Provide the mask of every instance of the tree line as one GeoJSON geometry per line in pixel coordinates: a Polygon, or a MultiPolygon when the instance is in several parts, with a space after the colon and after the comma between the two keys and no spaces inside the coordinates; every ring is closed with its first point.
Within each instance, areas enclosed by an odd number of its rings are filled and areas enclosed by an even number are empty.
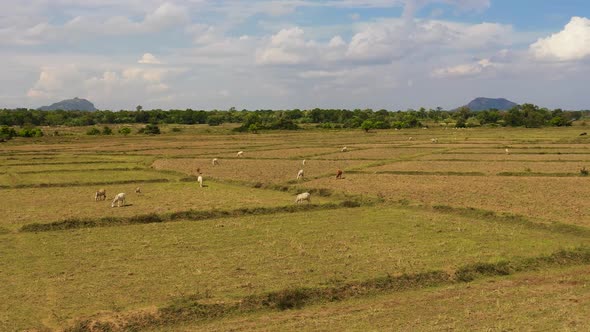
{"type": "Polygon", "coordinates": [[[117,124],[206,124],[214,126],[226,123],[242,124],[235,130],[252,132],[268,129],[299,129],[301,124],[313,124],[321,128],[360,128],[367,131],[373,129],[412,128],[434,123],[458,127],[497,126],[505,126],[534,128],[546,126],[567,126],[587,115],[590,111],[567,111],[560,109],[551,110],[531,104],[523,104],[506,111],[495,110],[473,111],[466,107],[446,112],[440,108],[398,111],[363,109],[322,109],[318,108],[307,110],[237,110],[233,107],[228,110],[213,110],[209,111],[188,109],[184,110],[143,110],[139,105],[136,111],[123,110],[119,111],[102,110],[93,112],[79,111],[44,111],[29,109],[0,109],[0,125],[7,126],[34,127],[39,126],[83,126],[117,124]]]}

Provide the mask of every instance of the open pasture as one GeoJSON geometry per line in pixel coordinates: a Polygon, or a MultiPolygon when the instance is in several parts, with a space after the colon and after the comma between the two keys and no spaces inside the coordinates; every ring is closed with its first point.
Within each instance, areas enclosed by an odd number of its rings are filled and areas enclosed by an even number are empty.
{"type": "MultiPolygon", "coordinates": [[[[229,210],[247,207],[270,207],[291,205],[295,199],[293,194],[205,181],[205,187],[200,188],[197,182],[144,183],[140,181],[127,184],[118,184],[98,186],[88,186],[10,189],[0,190],[0,200],[4,203],[0,207],[0,214],[4,216],[0,222],[0,226],[6,229],[15,230],[26,224],[55,222],[67,219],[95,219],[107,217],[129,217],[154,213],[161,214],[192,210],[229,210]],[[111,209],[111,201],[116,194],[122,192],[127,194],[125,207],[111,209]],[[95,201],[95,190],[104,187],[107,191],[107,200],[95,201]],[[139,186],[142,193],[137,194],[133,191],[139,186]],[[23,200],[23,195],[32,198],[23,200]]],[[[326,198],[316,197],[313,202],[319,204],[330,201],[326,198]]]]}
{"type": "Polygon", "coordinates": [[[583,316],[584,279],[568,271],[586,271],[590,256],[567,261],[571,251],[590,245],[590,177],[580,176],[580,168],[590,164],[590,141],[578,136],[580,128],[446,130],[438,127],[396,131],[310,130],[237,135],[224,127],[183,126],[180,133],[162,125],[162,136],[86,136],[82,127],[65,137],[45,137],[32,140],[16,139],[1,146],[7,152],[0,159],[0,213],[4,216],[0,223],[0,330],[48,329],[58,330],[76,325],[85,319],[117,323],[113,330],[237,330],[414,329],[418,330],[475,329],[473,316],[483,319],[491,329],[520,329],[541,313],[548,325],[557,329],[581,327],[578,318],[583,316]],[[344,295],[303,303],[303,309],[271,314],[272,305],[206,317],[209,308],[238,306],[255,298],[273,302],[271,293],[310,290],[344,295]],[[409,288],[393,295],[384,289],[362,293],[363,285],[380,284],[379,278],[408,278],[409,288]],[[125,328],[131,313],[140,313],[157,320],[169,305],[176,309],[176,320],[125,328]],[[552,280],[573,280],[570,295],[580,301],[565,309],[552,280]],[[312,204],[295,207],[295,193],[312,191],[312,204]],[[472,285],[460,277],[464,268],[483,269],[472,285]],[[127,192],[126,206],[112,209],[109,202],[117,192],[127,192]],[[565,250],[564,257],[543,266],[544,256],[565,250]],[[440,284],[420,281],[423,273],[442,277],[440,284]],[[107,200],[95,202],[93,193],[100,188],[107,189],[107,200]],[[522,268],[510,270],[516,275],[502,279],[504,263],[522,268]],[[196,181],[197,168],[202,172],[205,186],[201,189],[196,181]],[[524,280],[544,279],[528,291],[524,280]],[[507,314],[497,325],[494,307],[507,314]],[[69,228],[44,227],[65,221],[72,223],[69,228]],[[297,170],[304,169],[306,178],[296,181],[297,170]],[[540,310],[553,303],[564,310],[540,310]],[[344,170],[344,179],[335,179],[336,169],[344,170]],[[578,265],[570,270],[557,270],[563,264],[578,265]],[[220,165],[212,166],[213,157],[219,158],[220,165]],[[105,224],[86,222],[106,219],[105,224]],[[536,299],[530,303],[518,296],[536,299]],[[245,158],[235,157],[243,149],[245,158]],[[560,323],[565,314],[572,319],[560,323]],[[440,143],[429,143],[434,136],[440,143]]]}
{"type": "Polygon", "coordinates": [[[177,180],[180,177],[169,174],[164,174],[148,170],[143,170],[138,170],[127,171],[113,170],[87,170],[83,171],[73,170],[66,170],[54,172],[34,173],[12,173],[0,174],[0,186],[11,187],[34,186],[59,185],[62,184],[76,184],[121,182],[122,181],[129,182],[177,180]]]}
{"type": "Polygon", "coordinates": [[[176,331],[265,331],[331,331],[335,330],[370,331],[495,331],[510,330],[533,331],[584,331],[590,329],[588,318],[590,312],[590,268],[586,266],[551,271],[535,272],[493,280],[479,281],[469,285],[455,285],[432,289],[425,289],[345,301],[341,303],[330,303],[311,306],[302,310],[273,313],[265,312],[245,317],[239,316],[175,326],[176,331]]]}
{"type": "Polygon", "coordinates": [[[328,179],[318,179],[305,183],[305,186],[315,186],[328,187],[351,194],[358,193],[369,195],[377,195],[392,202],[407,201],[427,206],[444,205],[455,207],[469,207],[504,213],[516,214],[544,221],[556,221],[586,226],[590,226],[590,202],[587,198],[590,193],[590,177],[548,177],[526,176],[477,176],[429,175],[373,174],[349,174],[346,179],[335,181],[328,179]]]}
{"type": "Polygon", "coordinates": [[[13,321],[18,328],[47,326],[53,328],[66,325],[71,320],[100,312],[137,310],[154,305],[162,306],[177,298],[206,292],[205,303],[235,302],[249,295],[295,287],[333,287],[356,280],[360,281],[378,276],[439,270],[452,271],[468,263],[518,260],[581,245],[589,240],[575,236],[531,229],[524,225],[493,221],[474,221],[470,218],[440,213],[390,207],[377,209],[361,208],[223,219],[73,230],[62,232],[21,233],[0,235],[0,250],[3,254],[0,269],[9,277],[0,286],[0,321],[13,321]]]}
{"type": "Polygon", "coordinates": [[[277,184],[295,180],[299,170],[304,169],[305,173],[305,177],[313,178],[318,176],[335,175],[338,169],[346,169],[360,165],[367,162],[355,160],[329,160],[311,159],[307,160],[305,166],[302,165],[302,160],[278,159],[265,159],[261,160],[241,158],[225,159],[219,159],[220,166],[212,166],[212,159],[184,159],[177,158],[173,159],[160,159],[155,161],[153,165],[154,169],[172,170],[192,175],[197,175],[198,168],[204,175],[215,179],[239,181],[254,183],[269,184],[277,184]]]}
{"type": "Polygon", "coordinates": [[[433,172],[446,172],[459,174],[464,173],[468,174],[475,172],[490,176],[508,172],[513,173],[523,173],[524,176],[527,173],[556,173],[578,175],[581,168],[587,165],[590,167],[590,159],[588,163],[575,161],[563,162],[542,162],[520,161],[503,160],[498,162],[490,161],[485,162],[473,160],[474,161],[431,161],[427,162],[411,160],[413,161],[401,161],[375,167],[366,168],[365,171],[370,172],[422,172],[426,173],[433,172]]]}

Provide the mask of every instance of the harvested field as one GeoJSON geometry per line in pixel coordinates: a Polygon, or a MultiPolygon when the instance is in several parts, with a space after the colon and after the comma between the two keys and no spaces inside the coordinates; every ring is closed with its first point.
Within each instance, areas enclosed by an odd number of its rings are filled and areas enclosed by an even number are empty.
{"type": "Polygon", "coordinates": [[[586,266],[546,272],[536,272],[494,280],[483,281],[468,285],[455,285],[434,289],[428,289],[383,295],[366,299],[356,299],[338,303],[328,303],[314,306],[300,310],[292,310],[274,313],[264,313],[181,325],[174,327],[179,331],[298,331],[307,330],[311,325],[316,331],[342,330],[369,331],[367,330],[421,331],[460,330],[464,331],[487,330],[491,331],[508,329],[532,331],[550,330],[555,331],[584,331],[590,329],[590,324],[587,319],[590,313],[590,268],[586,266]]]}
{"type": "Polygon", "coordinates": [[[483,160],[488,161],[537,161],[542,162],[577,161],[590,162],[590,155],[584,154],[514,154],[506,155],[505,153],[487,154],[465,153],[461,154],[451,152],[447,153],[443,153],[423,156],[416,159],[427,161],[437,160],[444,161],[483,160]]]}
{"type": "Polygon", "coordinates": [[[547,254],[561,248],[579,245],[587,241],[570,235],[528,229],[524,226],[492,222],[474,222],[468,218],[439,213],[389,208],[361,208],[212,220],[203,222],[179,222],[32,234],[28,233],[0,235],[0,250],[3,254],[1,269],[9,276],[0,286],[0,321],[12,321],[16,328],[50,326],[64,326],[68,320],[104,311],[125,311],[165,304],[179,297],[201,293],[206,303],[231,302],[252,294],[292,287],[321,286],[337,286],[343,283],[377,276],[442,269],[449,270],[474,262],[493,262],[547,254]],[[36,287],[30,287],[30,280],[35,280],[36,287]],[[491,233],[496,241],[488,242],[491,233]]]}
{"type": "Polygon", "coordinates": [[[16,173],[0,174],[0,186],[15,187],[33,185],[70,184],[98,183],[109,182],[130,181],[139,182],[148,180],[167,179],[178,179],[178,176],[167,175],[149,170],[136,170],[132,172],[125,172],[107,170],[103,171],[71,171],[44,173],[38,173],[20,174],[16,173]]]}
{"type": "Polygon", "coordinates": [[[458,173],[465,172],[476,172],[483,173],[487,175],[496,175],[502,172],[521,172],[525,173],[529,172],[550,173],[566,173],[579,174],[579,170],[586,165],[590,166],[590,161],[586,164],[582,162],[550,162],[544,163],[540,162],[512,161],[508,161],[497,162],[491,161],[487,162],[475,161],[431,161],[427,162],[421,161],[403,161],[375,167],[367,168],[364,170],[371,172],[404,171],[429,172],[454,172],[458,173]]]}
{"type": "Polygon", "coordinates": [[[429,148],[398,147],[389,149],[379,148],[356,149],[350,146],[348,152],[340,152],[332,154],[323,155],[318,158],[325,159],[331,159],[348,160],[361,159],[376,160],[405,158],[417,156],[424,154],[430,154],[442,152],[445,149],[429,148]]]}
{"type": "Polygon", "coordinates": [[[181,172],[186,174],[197,175],[196,169],[200,168],[201,172],[207,177],[215,179],[230,180],[266,184],[270,183],[275,184],[295,180],[299,169],[304,169],[306,178],[312,178],[329,174],[336,174],[336,169],[341,169],[345,170],[351,167],[362,165],[363,161],[344,160],[340,161],[334,160],[325,160],[313,159],[307,160],[306,165],[302,166],[301,160],[275,160],[235,159],[220,159],[219,160],[220,166],[212,166],[211,159],[164,159],[156,160],[153,165],[154,169],[172,170],[181,172]]]}
{"type": "Polygon", "coordinates": [[[565,178],[559,177],[500,177],[409,175],[377,174],[351,174],[341,181],[332,181],[328,179],[311,180],[305,186],[314,186],[329,187],[349,194],[358,193],[381,196],[390,201],[407,200],[429,206],[440,205],[447,205],[455,207],[469,207],[493,211],[523,215],[531,218],[548,221],[550,220],[579,225],[590,226],[590,202],[587,198],[590,194],[590,178],[584,177],[565,178]]]}
{"type": "MultiPolygon", "coordinates": [[[[67,219],[75,219],[111,217],[128,217],[153,213],[160,214],[178,211],[196,210],[200,211],[221,210],[228,210],[245,207],[279,206],[292,205],[294,200],[294,194],[224,184],[205,181],[206,188],[200,188],[196,182],[147,183],[136,182],[124,185],[113,185],[101,186],[107,190],[107,201],[95,201],[94,197],[95,191],[100,188],[96,186],[91,187],[87,186],[60,188],[41,188],[0,190],[0,201],[4,202],[0,208],[0,214],[5,216],[0,223],[0,226],[13,231],[26,224],[54,222],[67,219]],[[111,199],[119,192],[127,193],[126,206],[122,208],[111,208],[111,199]],[[23,193],[36,198],[33,200],[22,200],[23,193]],[[138,185],[142,188],[142,194],[135,194],[134,190],[138,185]]],[[[314,203],[320,204],[330,200],[314,196],[314,203]]]]}
{"type": "Polygon", "coordinates": [[[65,136],[5,141],[0,164],[0,276],[0,330],[59,330],[76,325],[83,332],[84,319],[105,323],[98,328],[117,331],[110,323],[122,322],[118,330],[432,330],[471,330],[475,329],[520,330],[545,324],[552,330],[585,330],[582,318],[587,315],[584,283],[590,256],[590,181],[590,176],[581,176],[580,168],[590,169],[590,140],[579,136],[580,127],[531,129],[497,128],[446,130],[434,125],[429,129],[359,131],[307,129],[293,132],[264,130],[257,134],[229,132],[234,126],[177,126],[161,125],[162,134],[153,136],[132,135],[86,136],[86,128],[74,128],[65,136]],[[110,201],[117,192],[127,192],[126,206],[111,209],[110,201]],[[295,194],[310,190],[313,204],[294,204],[295,194]],[[93,195],[98,188],[107,189],[107,200],[95,202],[93,195]],[[142,325],[126,325],[128,317],[143,317],[142,325]],[[200,189],[195,179],[199,167],[206,185],[200,189]],[[298,169],[305,169],[305,179],[296,181],[298,169]],[[335,179],[336,169],[344,170],[344,179],[335,179]],[[210,164],[213,157],[219,158],[219,167],[210,164]],[[243,149],[245,158],[235,157],[243,149]]]}

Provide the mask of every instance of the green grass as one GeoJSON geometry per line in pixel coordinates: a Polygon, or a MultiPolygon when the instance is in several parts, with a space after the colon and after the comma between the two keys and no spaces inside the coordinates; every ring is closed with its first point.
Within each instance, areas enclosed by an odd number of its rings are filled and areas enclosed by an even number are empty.
{"type": "Polygon", "coordinates": [[[89,170],[85,171],[71,172],[72,171],[59,172],[24,174],[11,173],[5,174],[0,174],[0,186],[14,187],[25,186],[38,186],[60,184],[70,184],[74,185],[80,183],[101,183],[108,182],[131,181],[140,182],[144,180],[150,180],[170,178],[175,179],[171,176],[163,176],[162,173],[146,170],[139,170],[131,172],[107,171],[102,171],[89,170]]]}
{"type": "MultiPolygon", "coordinates": [[[[103,218],[123,219],[152,214],[163,215],[190,210],[206,212],[213,211],[227,211],[241,208],[276,207],[294,205],[294,193],[282,192],[205,181],[206,187],[200,189],[196,182],[147,183],[139,182],[101,186],[107,190],[107,201],[94,201],[94,195],[99,186],[13,189],[0,190],[0,213],[5,217],[0,220],[0,226],[15,231],[25,225],[32,224],[45,224],[74,219],[82,219],[99,220],[103,218]],[[119,208],[111,208],[110,201],[119,191],[127,193],[126,206],[119,208]],[[137,186],[141,186],[142,194],[135,194],[134,190],[137,186]]],[[[336,201],[334,199],[321,197],[314,195],[313,204],[323,204],[336,201]]]]}
{"type": "Polygon", "coordinates": [[[590,151],[590,140],[578,138],[580,128],[513,128],[444,130],[433,123],[430,129],[378,130],[366,135],[358,130],[305,130],[293,132],[232,133],[229,126],[182,126],[181,133],[170,133],[170,126],[162,125],[162,136],[86,136],[86,128],[67,128],[72,136],[17,139],[4,143],[0,170],[0,330],[83,328],[86,317],[99,330],[108,330],[107,322],[122,321],[129,330],[151,328],[167,330],[523,330],[530,326],[555,330],[584,330],[588,307],[586,282],[590,228],[588,190],[583,178],[560,176],[590,167],[580,152],[590,151]],[[109,200],[120,191],[128,194],[126,207],[110,208],[110,200],[94,202],[94,191],[105,187],[109,200]],[[314,205],[294,205],[295,193],[311,191],[314,205]],[[303,157],[307,158],[306,181],[292,181],[303,157]],[[199,166],[204,173],[206,188],[199,188],[193,176],[199,166]],[[149,167],[162,163],[178,166],[164,172],[149,167]],[[582,265],[561,274],[554,271],[558,266],[582,265]],[[337,180],[333,177],[337,168],[345,169],[345,179],[337,180]],[[210,157],[220,157],[220,168],[211,169],[210,157]],[[456,163],[470,156],[478,165],[456,163]],[[237,159],[234,153],[243,149],[247,158],[237,159]],[[503,171],[517,172],[511,176],[496,176],[503,171]],[[430,144],[431,137],[438,137],[440,144],[430,144]],[[143,188],[140,195],[133,193],[136,186],[143,188]],[[504,147],[509,147],[512,155],[504,155],[504,147]],[[528,166],[534,173],[520,174],[528,166]],[[346,144],[350,152],[338,152],[346,144]],[[189,322],[203,316],[205,321],[189,322]]]}
{"type": "Polygon", "coordinates": [[[470,263],[488,263],[532,257],[585,243],[585,239],[496,222],[475,222],[468,218],[430,212],[417,213],[411,210],[383,206],[378,209],[368,208],[347,209],[222,219],[200,222],[185,222],[88,229],[33,234],[27,233],[0,235],[0,250],[3,254],[1,269],[8,277],[0,287],[0,321],[13,321],[17,328],[67,325],[68,320],[88,316],[101,311],[114,312],[164,305],[175,299],[202,292],[209,294],[206,304],[218,301],[235,301],[246,296],[295,287],[333,287],[380,276],[441,270],[452,270],[470,263]]]}
{"type": "MultiPolygon", "coordinates": [[[[470,284],[454,284],[435,288],[411,290],[406,292],[380,295],[334,303],[324,303],[297,310],[278,312],[258,312],[248,315],[235,315],[215,320],[207,320],[177,325],[172,329],[179,331],[334,331],[444,331],[448,330],[465,331],[584,331],[590,329],[587,317],[590,313],[590,269],[585,266],[522,274],[491,280],[483,280],[470,284]]],[[[171,330],[167,327],[152,329],[158,331],[171,330]]]]}

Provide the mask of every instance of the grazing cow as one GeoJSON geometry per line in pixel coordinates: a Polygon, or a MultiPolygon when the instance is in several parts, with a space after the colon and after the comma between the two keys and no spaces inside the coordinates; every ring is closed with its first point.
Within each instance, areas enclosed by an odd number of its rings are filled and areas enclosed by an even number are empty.
{"type": "Polygon", "coordinates": [[[138,194],[141,193],[141,188],[140,187],[136,187],[135,192],[136,193],[138,194]]]}
{"type": "Polygon", "coordinates": [[[239,151],[238,153],[237,151],[237,157],[243,157],[244,152],[243,151],[239,151]]]}
{"type": "Polygon", "coordinates": [[[431,138],[431,143],[438,143],[438,139],[436,138],[431,138]]]}
{"type": "Polygon", "coordinates": [[[347,148],[345,145],[341,150],[341,152],[347,152],[347,148]]]}
{"type": "Polygon", "coordinates": [[[298,172],[296,179],[299,180],[299,179],[303,179],[304,175],[304,170],[302,169],[301,168],[298,172]]]}
{"type": "Polygon", "coordinates": [[[106,190],[104,189],[100,189],[96,191],[95,196],[95,201],[102,200],[106,200],[106,190]]]}
{"type": "Polygon", "coordinates": [[[197,183],[198,182],[200,187],[203,187],[203,178],[200,174],[197,179],[197,183]]]}
{"type": "Polygon", "coordinates": [[[337,171],[336,179],[342,179],[343,171],[339,169],[337,171]]]}
{"type": "Polygon", "coordinates": [[[302,162],[302,165],[305,166],[306,162],[305,158],[302,162]]]}
{"type": "Polygon", "coordinates": [[[587,134],[587,132],[583,132],[578,136],[586,136],[587,134]]]}
{"type": "Polygon", "coordinates": [[[305,193],[298,194],[296,197],[296,201],[295,199],[296,204],[302,203],[307,200],[308,204],[311,203],[311,195],[309,192],[305,192],[305,193]]]}
{"type": "Polygon", "coordinates": [[[505,150],[505,154],[508,155],[510,154],[509,150],[507,147],[505,150]]]}
{"type": "Polygon", "coordinates": [[[214,166],[219,165],[219,162],[217,158],[213,158],[215,159],[212,159],[212,165],[214,166]]]}
{"type": "Polygon", "coordinates": [[[125,198],[126,194],[124,193],[118,193],[114,198],[112,202],[111,207],[115,208],[115,202],[117,205],[117,207],[121,207],[121,205],[125,206],[125,198]]]}

